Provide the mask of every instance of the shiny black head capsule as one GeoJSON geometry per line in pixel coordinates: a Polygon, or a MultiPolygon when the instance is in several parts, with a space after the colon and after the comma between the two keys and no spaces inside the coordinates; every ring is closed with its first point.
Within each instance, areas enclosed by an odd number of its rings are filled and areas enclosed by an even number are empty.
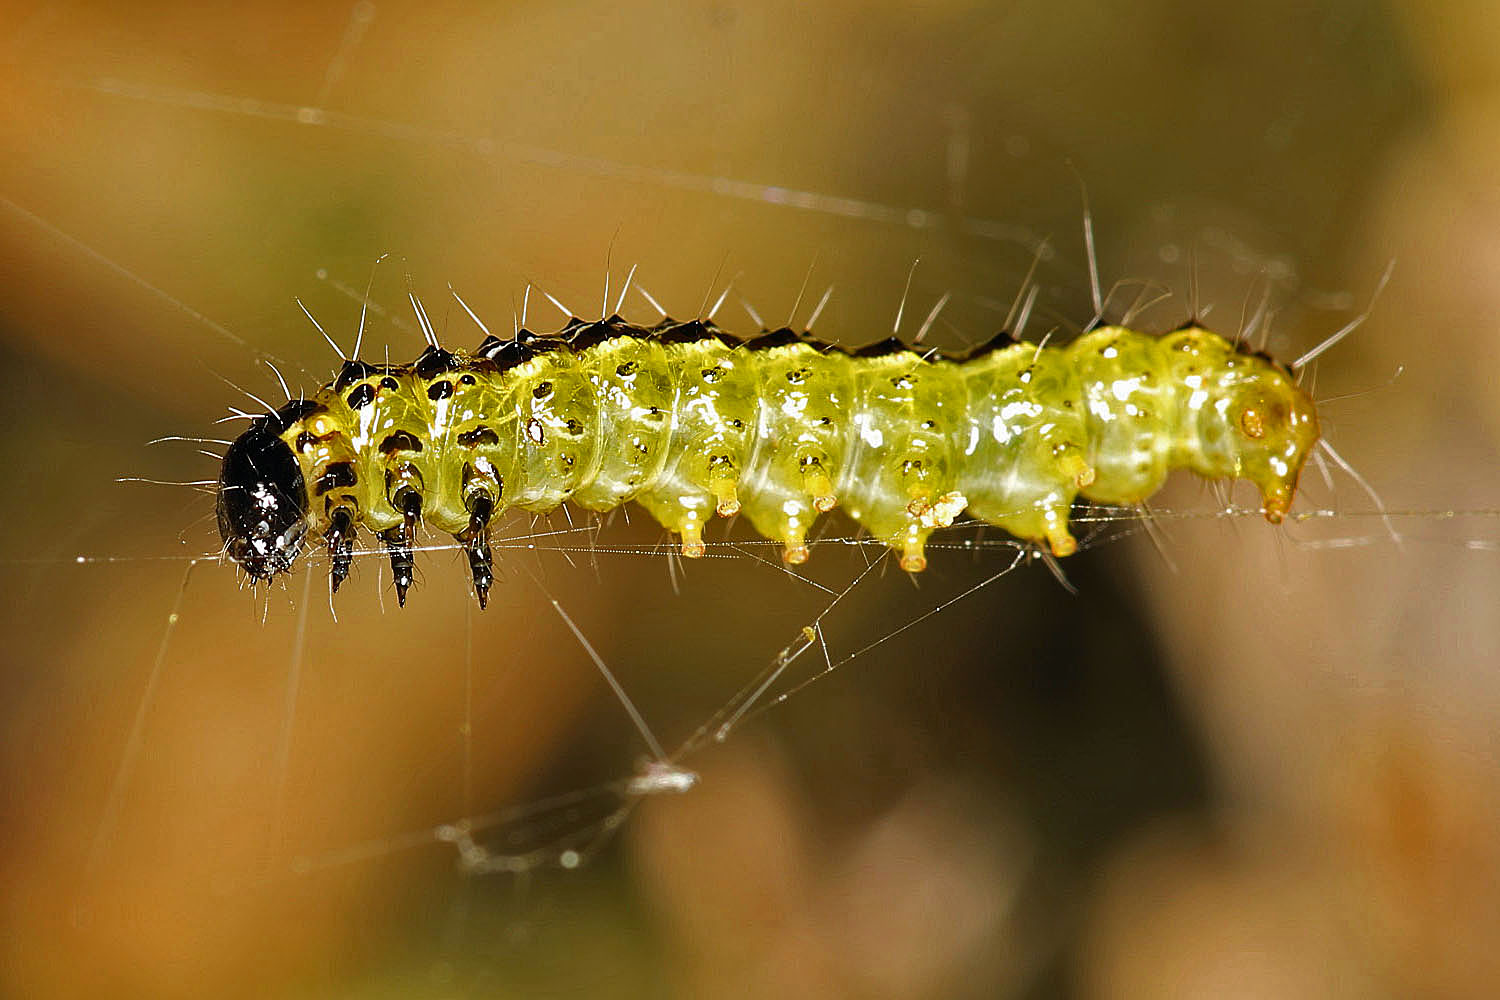
{"type": "Polygon", "coordinates": [[[280,437],[290,425],[304,416],[312,404],[299,400],[284,407],[277,414],[260,417],[227,449],[218,483],[217,518],[226,553],[248,573],[254,582],[272,577],[275,573],[288,571],[299,553],[309,525],[307,490],[301,468],[290,447],[280,437]]]}

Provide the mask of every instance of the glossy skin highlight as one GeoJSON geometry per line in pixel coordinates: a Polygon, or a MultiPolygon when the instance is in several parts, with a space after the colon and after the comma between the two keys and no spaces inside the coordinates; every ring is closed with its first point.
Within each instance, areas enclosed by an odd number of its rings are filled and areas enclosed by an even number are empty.
{"type": "Polygon", "coordinates": [[[347,574],[356,530],[374,531],[390,552],[399,595],[404,603],[417,524],[453,534],[467,550],[481,602],[491,582],[488,523],[508,507],[545,514],[565,502],[600,512],[634,501],[680,538],[684,556],[701,556],[706,521],[743,513],[760,534],[781,541],[789,564],[808,559],[806,537],[817,517],[837,506],[896,551],[908,572],[925,568],[925,539],[965,512],[1064,557],[1077,549],[1067,523],[1074,498],[1125,506],[1146,501],[1178,467],[1211,479],[1247,479],[1261,491],[1266,519],[1279,523],[1291,505],[1301,468],[1319,433],[1313,404],[1286,369],[1197,326],[1156,337],[1114,326],[1095,329],[1062,348],[1004,341],[961,358],[927,357],[891,341],[850,353],[783,329],[742,344],[708,323],[663,323],[648,331],[615,318],[594,325],[575,321],[554,337],[488,338],[474,354],[429,348],[412,366],[348,363],[333,382],[276,418],[263,418],[230,451],[221,481],[220,522],[228,552],[256,579],[286,570],[308,540],[327,543],[335,587],[347,574]],[[268,520],[225,518],[235,496],[294,495],[300,476],[302,493],[268,520]],[[278,468],[278,478],[258,474],[258,465],[278,468]]]}

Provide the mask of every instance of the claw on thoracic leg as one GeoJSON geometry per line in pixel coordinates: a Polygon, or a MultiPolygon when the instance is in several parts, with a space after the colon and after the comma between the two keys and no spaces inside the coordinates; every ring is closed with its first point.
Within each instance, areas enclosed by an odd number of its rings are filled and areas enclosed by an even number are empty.
{"type": "Polygon", "coordinates": [[[404,607],[407,592],[413,581],[414,565],[411,546],[406,539],[406,533],[403,526],[398,526],[380,533],[380,537],[390,556],[393,578],[400,606],[404,607]]]}
{"type": "Polygon", "coordinates": [[[414,579],[414,562],[412,552],[415,541],[416,525],[421,516],[421,495],[414,490],[406,490],[400,496],[400,505],[403,516],[402,524],[381,533],[381,538],[390,553],[394,581],[397,591],[399,605],[404,607],[407,592],[414,579]]]}
{"type": "Polygon", "coordinates": [[[455,537],[462,544],[470,566],[476,596],[482,610],[487,607],[487,597],[494,580],[492,553],[489,540],[488,526],[493,510],[493,502],[486,496],[478,496],[470,506],[470,523],[467,529],[455,537]]]}
{"type": "Polygon", "coordinates": [[[338,507],[332,513],[326,539],[329,557],[331,562],[330,577],[332,591],[336,593],[341,585],[349,575],[352,563],[352,551],[355,531],[351,514],[346,507],[338,507]]]}

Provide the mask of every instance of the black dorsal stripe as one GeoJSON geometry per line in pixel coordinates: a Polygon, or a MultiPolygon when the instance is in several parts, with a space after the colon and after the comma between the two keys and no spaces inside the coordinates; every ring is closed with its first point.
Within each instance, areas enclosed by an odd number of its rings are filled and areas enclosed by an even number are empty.
{"type": "Polygon", "coordinates": [[[283,433],[294,424],[326,410],[323,405],[306,399],[291,400],[273,414],[258,418],[257,422],[271,425],[277,434],[283,433]]]}
{"type": "Polygon", "coordinates": [[[686,322],[659,326],[654,332],[657,340],[664,344],[694,344],[716,339],[731,346],[738,341],[730,342],[725,334],[710,322],[697,320],[686,322]]]}
{"type": "Polygon", "coordinates": [[[503,340],[489,336],[481,347],[481,356],[495,365],[497,370],[504,371],[528,362],[535,356],[535,352],[528,346],[516,340],[503,340]]]}
{"type": "Polygon", "coordinates": [[[375,367],[358,359],[345,362],[335,380],[334,387],[336,392],[341,393],[356,383],[366,380],[377,371],[375,367]]]}
{"type": "Polygon", "coordinates": [[[568,347],[575,352],[581,352],[618,337],[637,339],[650,336],[650,331],[630,324],[615,314],[608,319],[600,322],[587,324],[574,329],[568,340],[568,347]]]}
{"type": "Polygon", "coordinates": [[[440,375],[460,370],[462,366],[456,355],[435,346],[428,346],[414,363],[413,367],[417,375],[423,379],[430,380],[440,375]]]}
{"type": "Polygon", "coordinates": [[[910,351],[910,347],[897,337],[891,336],[851,351],[851,356],[858,358],[874,358],[883,357],[910,351]]]}
{"type": "Polygon", "coordinates": [[[557,350],[566,346],[566,339],[570,332],[583,324],[581,320],[572,319],[563,329],[554,334],[545,335],[535,333],[525,328],[520,329],[516,334],[515,341],[537,353],[541,353],[557,350]]]}
{"type": "Polygon", "coordinates": [[[991,353],[1007,349],[1020,343],[1009,330],[1000,330],[989,339],[976,345],[961,355],[955,360],[966,360],[979,357],[991,353]]]}
{"type": "Polygon", "coordinates": [[[788,328],[783,327],[772,331],[766,331],[755,337],[745,341],[743,345],[747,350],[763,350],[803,343],[802,338],[795,332],[788,328]]]}

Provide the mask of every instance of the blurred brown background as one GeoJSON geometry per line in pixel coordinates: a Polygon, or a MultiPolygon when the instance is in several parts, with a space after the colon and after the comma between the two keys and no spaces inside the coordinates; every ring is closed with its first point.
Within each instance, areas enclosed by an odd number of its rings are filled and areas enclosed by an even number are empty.
{"type": "MultiPolygon", "coordinates": [[[[1495,520],[1435,514],[1499,507],[1500,315],[1500,18],[1487,3],[1089,2],[471,4],[0,4],[0,379],[4,379],[3,626],[0,990],[8,995],[233,996],[1486,996],[1500,973],[1500,636],[1495,520]],[[630,774],[642,745],[532,578],[536,572],[608,659],[667,744],[679,743],[831,599],[745,556],[693,566],[676,593],[662,557],[507,550],[505,583],[483,616],[470,610],[458,557],[428,554],[411,607],[397,615],[365,562],[329,618],[320,579],[257,602],[208,564],[181,591],[187,557],[214,549],[208,497],[114,478],[210,479],[213,463],[157,435],[209,434],[235,390],[274,391],[261,351],[311,387],[333,360],[291,301],[297,295],[347,346],[372,260],[390,250],[374,299],[402,315],[406,271],[462,343],[478,336],[444,299],[449,281],[499,330],[530,280],[592,316],[608,260],[681,315],[727,278],[773,322],[835,284],[819,333],[852,343],[883,337],[918,256],[906,327],[951,291],[935,343],[984,339],[999,326],[1041,237],[1053,237],[1032,332],[1074,330],[1090,313],[1078,179],[1089,189],[1104,274],[1173,288],[1147,325],[1176,325],[1194,288],[1213,325],[1232,330],[1268,295],[1274,353],[1293,358],[1361,311],[1389,259],[1398,265],[1368,324],[1319,364],[1328,434],[1400,515],[1398,548],[1348,476],[1331,492],[1311,473],[1306,504],[1341,516],[1275,531],[1252,519],[1164,518],[1171,567],[1140,535],[1068,561],[1076,598],[1029,566],[874,650],[690,762],[703,781],[691,795],[646,801],[615,840],[577,870],[471,878],[422,830],[630,774]],[[178,592],[180,620],[143,719],[136,767],[112,811],[109,792],[178,592]],[[242,341],[162,300],[139,282],[159,287],[242,341]]],[[[1006,553],[950,553],[914,588],[897,573],[860,584],[827,636],[844,653],[999,570],[1006,553]]],[[[594,816],[594,803],[485,831],[493,850],[560,843],[594,816]]],[[[812,571],[836,590],[864,566],[852,548],[821,547],[812,571]]],[[[1208,515],[1214,497],[1186,480],[1161,499],[1164,512],[1208,515]]],[[[409,358],[418,336],[378,317],[368,340],[409,358]]],[[[660,539],[640,518],[606,527],[598,545],[660,539]]],[[[731,299],[725,325],[752,327],[731,299]]]]}

